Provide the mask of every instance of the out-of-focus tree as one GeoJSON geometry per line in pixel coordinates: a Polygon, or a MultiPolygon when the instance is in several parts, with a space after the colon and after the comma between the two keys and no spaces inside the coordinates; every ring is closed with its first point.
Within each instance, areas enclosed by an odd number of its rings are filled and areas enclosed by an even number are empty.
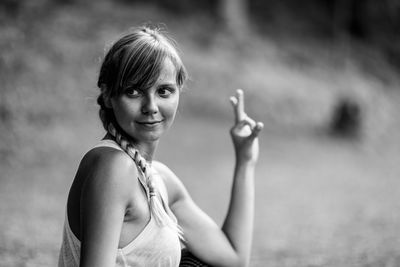
{"type": "Polygon", "coordinates": [[[396,0],[384,0],[380,1],[368,0],[331,0],[333,4],[333,18],[334,32],[335,36],[340,36],[343,40],[346,36],[356,38],[382,48],[388,56],[389,61],[400,67],[400,49],[397,44],[400,42],[400,1],[396,0]]]}
{"type": "Polygon", "coordinates": [[[229,33],[233,35],[238,41],[242,41],[246,36],[249,32],[250,28],[249,25],[248,2],[248,0],[219,0],[219,13],[221,18],[224,23],[224,25],[229,33]]]}
{"type": "Polygon", "coordinates": [[[344,27],[352,36],[360,38],[376,37],[380,37],[380,34],[389,34],[399,30],[396,24],[400,15],[400,9],[399,1],[389,0],[378,1],[366,0],[335,0],[335,10],[336,18],[340,18],[336,22],[341,21],[344,27]]]}

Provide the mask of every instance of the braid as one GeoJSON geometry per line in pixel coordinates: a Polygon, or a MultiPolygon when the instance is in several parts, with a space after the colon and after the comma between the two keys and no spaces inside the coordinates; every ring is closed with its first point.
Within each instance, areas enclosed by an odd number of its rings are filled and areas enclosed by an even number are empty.
{"type": "Polygon", "coordinates": [[[180,239],[184,240],[182,231],[178,224],[173,220],[167,212],[168,208],[159,194],[151,172],[150,167],[145,158],[140,155],[139,151],[132,146],[116,129],[112,123],[109,123],[107,129],[110,134],[115,137],[116,141],[123,150],[133,159],[142,175],[139,175],[139,180],[146,192],[147,198],[150,203],[150,207],[151,213],[156,222],[160,226],[168,226],[177,233],[180,239]]]}
{"type": "Polygon", "coordinates": [[[97,86],[100,88],[101,92],[96,101],[100,105],[99,116],[105,130],[115,137],[116,141],[119,145],[135,162],[140,172],[139,179],[145,189],[149,203],[152,216],[160,226],[169,226],[176,231],[181,239],[183,239],[183,233],[175,221],[168,215],[172,215],[168,205],[165,204],[154,183],[150,167],[146,161],[134,147],[129,142],[123,130],[118,124],[112,108],[107,107],[107,99],[123,95],[125,86],[129,84],[133,84],[138,88],[148,88],[153,86],[159,76],[164,64],[165,58],[169,58],[172,62],[176,71],[176,82],[180,90],[182,87],[187,75],[186,70],[180,58],[174,42],[167,35],[162,33],[156,29],[151,29],[147,27],[143,27],[134,29],[123,36],[114,43],[105,56],[101,66],[97,86]]]}
{"type": "Polygon", "coordinates": [[[107,113],[107,107],[106,107],[103,99],[103,95],[102,93],[98,96],[97,101],[97,102],[100,107],[99,112],[99,116],[104,128],[107,130],[107,126],[109,123],[107,113]]]}
{"type": "Polygon", "coordinates": [[[104,101],[103,96],[104,93],[100,93],[100,94],[97,99],[97,102],[100,107],[99,112],[99,116],[105,130],[108,131],[108,126],[110,123],[114,123],[116,122],[115,119],[114,114],[112,110],[106,106],[104,101]]]}

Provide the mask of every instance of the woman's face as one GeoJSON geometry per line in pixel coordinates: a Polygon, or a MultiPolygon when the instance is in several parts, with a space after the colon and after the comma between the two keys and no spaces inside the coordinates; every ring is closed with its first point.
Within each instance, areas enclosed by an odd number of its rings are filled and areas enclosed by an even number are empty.
{"type": "Polygon", "coordinates": [[[160,74],[155,84],[150,89],[129,88],[125,88],[123,94],[111,98],[111,104],[117,121],[120,127],[132,138],[137,142],[146,142],[157,141],[165,131],[169,128],[173,121],[178,107],[180,91],[176,83],[176,69],[169,58],[164,60],[160,74]]]}

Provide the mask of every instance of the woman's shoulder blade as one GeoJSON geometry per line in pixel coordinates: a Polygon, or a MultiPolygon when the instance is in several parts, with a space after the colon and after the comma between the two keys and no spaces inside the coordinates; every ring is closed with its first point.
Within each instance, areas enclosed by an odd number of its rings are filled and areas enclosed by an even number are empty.
{"type": "Polygon", "coordinates": [[[98,147],[92,149],[86,153],[82,160],[79,168],[80,176],[85,177],[86,183],[94,182],[98,185],[104,184],[106,186],[112,185],[118,189],[125,190],[135,184],[136,184],[136,178],[138,174],[137,168],[133,160],[123,151],[108,147],[98,147]]]}
{"type": "Polygon", "coordinates": [[[135,164],[131,158],[124,151],[109,147],[97,147],[88,151],[84,156],[81,161],[81,165],[85,167],[90,171],[94,171],[98,168],[113,170],[135,169],[135,164]]]}
{"type": "Polygon", "coordinates": [[[68,201],[68,215],[71,226],[75,233],[79,233],[80,211],[83,206],[87,205],[101,209],[105,205],[96,205],[105,201],[111,202],[128,204],[137,185],[136,178],[138,174],[134,161],[122,151],[108,147],[99,147],[89,150],[82,159],[72,185],[69,192],[68,201]]]}

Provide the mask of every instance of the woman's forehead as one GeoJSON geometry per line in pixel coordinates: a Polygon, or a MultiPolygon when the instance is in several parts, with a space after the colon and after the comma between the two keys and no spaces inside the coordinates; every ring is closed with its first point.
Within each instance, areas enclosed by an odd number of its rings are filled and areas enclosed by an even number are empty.
{"type": "Polygon", "coordinates": [[[161,66],[159,77],[157,79],[157,83],[159,83],[176,84],[176,71],[177,71],[175,66],[169,58],[165,58],[161,66]]]}

